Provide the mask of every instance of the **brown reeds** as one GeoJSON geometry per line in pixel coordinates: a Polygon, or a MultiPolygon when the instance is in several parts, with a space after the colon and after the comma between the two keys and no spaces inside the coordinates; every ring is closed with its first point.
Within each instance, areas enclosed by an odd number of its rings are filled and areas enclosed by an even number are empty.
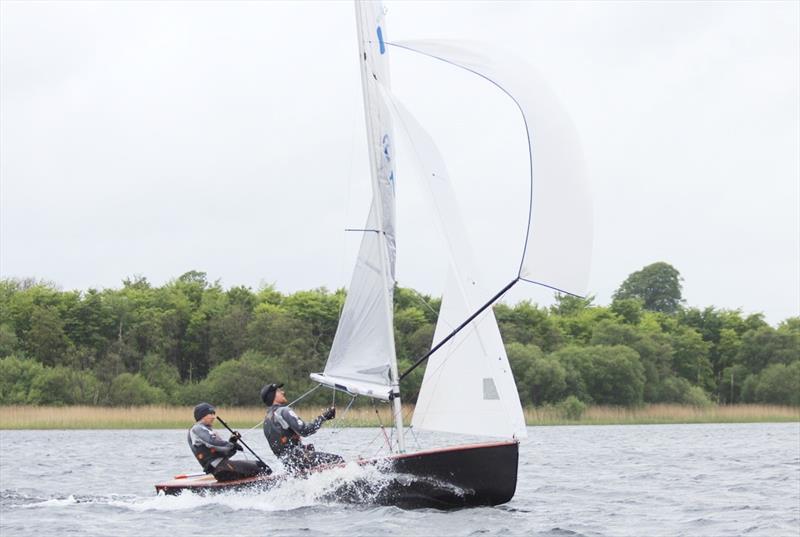
{"type": "MultiPolygon", "coordinates": [[[[172,406],[103,407],[87,406],[0,406],[0,429],[163,429],[188,427],[193,423],[192,414],[192,407],[172,406]]],[[[347,427],[377,426],[381,423],[387,425],[392,423],[391,411],[388,405],[381,405],[377,416],[372,408],[354,408],[344,414],[341,408],[337,425],[347,427]]],[[[264,407],[219,407],[218,412],[230,426],[239,429],[247,429],[259,425],[264,417],[264,407]]],[[[319,414],[320,408],[301,409],[296,410],[303,417],[312,417],[319,414]]],[[[406,406],[403,413],[407,420],[413,410],[413,406],[406,406]]]]}
{"type": "MultiPolygon", "coordinates": [[[[559,407],[530,407],[525,409],[526,422],[530,425],[592,424],[596,425],[625,424],[708,423],[743,422],[787,422],[800,421],[800,407],[764,405],[742,405],[697,407],[677,405],[660,404],[633,408],[597,406],[588,407],[579,420],[566,419],[559,407]]],[[[152,429],[185,428],[192,424],[192,408],[179,406],[107,407],[80,406],[60,407],[29,406],[0,406],[0,429],[152,429]]],[[[372,427],[392,424],[391,412],[388,405],[380,405],[377,417],[373,408],[353,408],[345,414],[341,409],[336,424],[343,427],[372,427]]],[[[229,425],[238,429],[248,429],[259,425],[264,415],[263,407],[220,407],[219,412],[229,425]]],[[[301,409],[296,410],[303,418],[319,414],[320,408],[301,409]]],[[[409,422],[413,406],[407,405],[404,409],[405,423],[409,422]]]]}
{"type": "Polygon", "coordinates": [[[578,420],[571,420],[564,417],[561,409],[557,407],[530,407],[525,409],[526,422],[530,425],[590,424],[598,425],[617,424],[657,424],[680,423],[711,423],[780,422],[800,421],[800,407],[769,405],[712,405],[700,407],[674,404],[655,404],[639,407],[589,406],[578,420]]]}

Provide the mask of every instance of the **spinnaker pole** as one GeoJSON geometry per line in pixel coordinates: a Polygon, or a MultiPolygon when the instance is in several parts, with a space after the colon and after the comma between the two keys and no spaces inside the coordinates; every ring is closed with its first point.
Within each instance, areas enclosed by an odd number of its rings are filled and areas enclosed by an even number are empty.
{"type": "Polygon", "coordinates": [[[398,378],[401,381],[416,368],[423,363],[440,348],[464,328],[470,324],[473,320],[489,307],[491,306],[518,282],[521,278],[517,277],[508,284],[482,306],[474,313],[448,335],[444,338],[422,357],[415,361],[415,363],[398,378]]]}

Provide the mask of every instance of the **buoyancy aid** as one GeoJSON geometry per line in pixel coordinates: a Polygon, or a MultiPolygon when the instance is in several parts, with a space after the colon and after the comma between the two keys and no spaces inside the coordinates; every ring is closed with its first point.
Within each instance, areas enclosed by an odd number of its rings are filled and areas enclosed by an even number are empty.
{"type": "Polygon", "coordinates": [[[295,447],[302,444],[300,435],[290,428],[288,424],[279,414],[278,410],[285,407],[282,405],[273,405],[267,412],[264,422],[264,433],[273,452],[277,456],[281,456],[288,453],[295,447]]]}
{"type": "Polygon", "coordinates": [[[207,446],[201,443],[197,444],[192,441],[191,430],[188,434],[188,438],[191,450],[205,472],[208,473],[212,472],[215,466],[211,464],[215,461],[220,461],[228,455],[218,452],[217,448],[207,446]]]}

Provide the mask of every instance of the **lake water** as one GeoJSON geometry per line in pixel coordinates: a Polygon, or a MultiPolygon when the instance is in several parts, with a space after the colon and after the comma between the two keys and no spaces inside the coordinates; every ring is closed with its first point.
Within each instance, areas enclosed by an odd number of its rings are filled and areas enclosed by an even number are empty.
{"type": "MultiPolygon", "coordinates": [[[[252,536],[287,535],[439,535],[610,536],[744,535],[797,537],[800,533],[800,423],[786,424],[738,424],[545,427],[532,428],[520,448],[519,482],[515,498],[504,506],[443,512],[329,503],[320,500],[331,483],[323,475],[294,481],[270,492],[227,494],[205,497],[188,494],[176,497],[155,496],[153,484],[179,473],[199,470],[186,445],[185,431],[0,431],[0,536],[79,535],[83,536],[202,535],[252,536]]],[[[381,441],[378,429],[324,429],[312,438],[318,449],[338,452],[348,456],[373,456],[381,441]]],[[[259,430],[247,432],[244,439],[262,455],[268,450],[259,430]]],[[[418,440],[425,449],[444,440],[431,434],[418,440]]]]}

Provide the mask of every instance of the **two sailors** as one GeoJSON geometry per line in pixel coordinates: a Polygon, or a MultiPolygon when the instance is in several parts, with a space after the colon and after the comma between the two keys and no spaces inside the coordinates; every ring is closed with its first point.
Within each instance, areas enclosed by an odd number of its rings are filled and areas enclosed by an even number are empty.
{"type": "MultiPolygon", "coordinates": [[[[301,438],[314,434],[324,422],[335,418],[335,407],[330,407],[313,421],[306,423],[289,407],[282,384],[267,384],[261,390],[261,399],[268,408],[263,424],[263,431],[271,449],[289,471],[294,472],[325,464],[334,464],[344,462],[343,458],[337,455],[315,451],[313,444],[303,444],[301,438]]],[[[205,472],[212,474],[219,481],[228,481],[250,477],[260,474],[271,474],[271,469],[260,461],[232,460],[235,453],[244,450],[239,443],[241,436],[237,431],[226,441],[212,427],[217,414],[214,406],[205,402],[197,405],[194,409],[194,417],[196,422],[188,432],[188,442],[193,453],[205,472]]]]}

